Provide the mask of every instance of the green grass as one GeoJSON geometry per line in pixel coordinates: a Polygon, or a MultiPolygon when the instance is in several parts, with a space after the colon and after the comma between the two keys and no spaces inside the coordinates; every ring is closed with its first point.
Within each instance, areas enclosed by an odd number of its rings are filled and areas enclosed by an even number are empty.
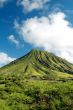
{"type": "Polygon", "coordinates": [[[11,82],[6,82],[6,83],[4,87],[2,86],[3,87],[1,91],[0,89],[0,105],[1,103],[0,108],[2,110],[73,110],[73,81],[69,80],[69,81],[62,82],[64,81],[56,81],[40,80],[21,80],[23,81],[19,80],[19,81],[16,80],[15,82],[9,81],[11,82]],[[3,108],[4,107],[6,108],[3,108]]]}
{"type": "Polygon", "coordinates": [[[65,60],[45,51],[36,50],[32,50],[31,52],[19,59],[5,66],[0,69],[0,110],[73,110],[73,65],[65,60]]]}

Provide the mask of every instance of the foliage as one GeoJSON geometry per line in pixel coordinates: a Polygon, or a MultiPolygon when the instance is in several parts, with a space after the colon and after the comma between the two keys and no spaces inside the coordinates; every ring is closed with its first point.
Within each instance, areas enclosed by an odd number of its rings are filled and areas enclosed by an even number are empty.
{"type": "Polygon", "coordinates": [[[48,53],[44,51],[36,50],[34,50],[32,51],[23,57],[11,63],[0,69],[0,110],[73,110],[73,65],[68,62],[67,61],[56,56],[51,53],[48,53]]]}

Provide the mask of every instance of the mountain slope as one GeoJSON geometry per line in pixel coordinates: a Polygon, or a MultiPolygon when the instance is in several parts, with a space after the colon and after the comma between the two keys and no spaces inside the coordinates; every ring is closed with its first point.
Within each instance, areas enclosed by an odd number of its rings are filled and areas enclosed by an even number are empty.
{"type": "Polygon", "coordinates": [[[46,52],[47,51],[37,50],[33,50],[21,58],[20,58],[1,68],[0,69],[0,110],[73,110],[73,64],[72,64],[61,58],[54,55],[54,54],[46,52]]]}
{"type": "Polygon", "coordinates": [[[59,57],[58,57],[51,53],[45,52],[47,51],[39,50],[33,50],[24,56],[15,61],[14,61],[8,65],[0,69],[0,74],[6,74],[8,76],[12,74],[18,74],[21,78],[21,76],[23,77],[24,75],[24,78],[29,78],[33,79],[31,78],[46,79],[51,79],[61,77],[63,78],[64,75],[65,79],[67,76],[67,78],[69,77],[73,77],[73,65],[65,60],[59,57]]]}

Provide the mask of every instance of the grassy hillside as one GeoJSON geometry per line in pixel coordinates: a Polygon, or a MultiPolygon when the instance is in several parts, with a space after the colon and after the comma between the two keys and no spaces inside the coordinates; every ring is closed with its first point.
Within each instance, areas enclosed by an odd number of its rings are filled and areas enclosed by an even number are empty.
{"type": "Polygon", "coordinates": [[[70,63],[66,61],[66,60],[56,56],[54,54],[46,52],[47,51],[37,50],[32,50],[32,51],[28,53],[28,54],[20,58],[1,68],[0,69],[0,110],[73,110],[73,64],[70,63]]]}

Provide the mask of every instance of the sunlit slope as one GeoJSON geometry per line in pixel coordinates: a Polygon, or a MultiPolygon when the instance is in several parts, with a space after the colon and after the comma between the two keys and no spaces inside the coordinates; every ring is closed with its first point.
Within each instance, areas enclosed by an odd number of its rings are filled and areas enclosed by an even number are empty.
{"type": "Polygon", "coordinates": [[[46,52],[47,51],[37,50],[33,50],[24,56],[1,68],[0,69],[0,110],[73,110],[73,65],[65,60],[54,55],[54,54],[46,52]]]}
{"type": "Polygon", "coordinates": [[[47,80],[45,79],[52,80],[59,80],[61,78],[73,78],[73,65],[65,60],[66,59],[63,59],[54,55],[54,54],[46,52],[47,51],[39,50],[33,50],[29,52],[29,53],[13,62],[7,65],[0,69],[0,74],[4,75],[6,77],[18,75],[20,78],[37,79],[43,79],[47,80]]]}

